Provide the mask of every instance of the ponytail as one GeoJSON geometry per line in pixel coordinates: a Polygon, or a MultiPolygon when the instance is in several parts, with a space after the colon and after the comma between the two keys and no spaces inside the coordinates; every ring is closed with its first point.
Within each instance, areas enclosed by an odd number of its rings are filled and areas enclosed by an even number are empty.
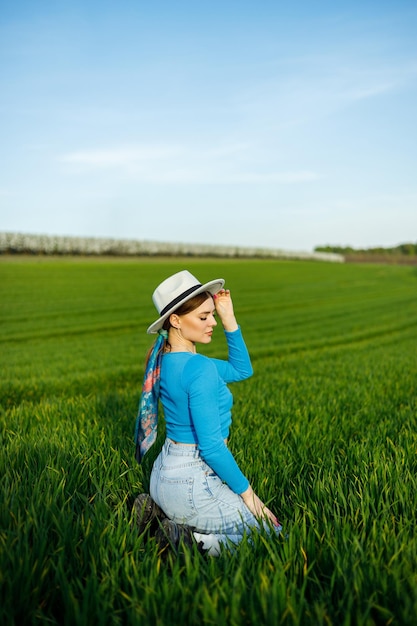
{"type": "Polygon", "coordinates": [[[160,330],[158,337],[148,353],[146,359],[144,376],[135,427],[135,458],[140,464],[145,454],[156,441],[157,433],[160,374],[161,361],[168,334],[166,330],[160,330]]]}

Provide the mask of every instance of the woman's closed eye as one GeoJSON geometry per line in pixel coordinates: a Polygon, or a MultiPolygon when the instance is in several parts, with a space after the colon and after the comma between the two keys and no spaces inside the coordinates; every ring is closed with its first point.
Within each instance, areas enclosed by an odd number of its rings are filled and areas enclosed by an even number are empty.
{"type": "MultiPolygon", "coordinates": [[[[207,314],[208,315],[203,315],[198,318],[202,321],[206,321],[208,319],[209,315],[207,314]]],[[[216,315],[212,314],[210,314],[213,319],[216,319],[216,315]]]]}

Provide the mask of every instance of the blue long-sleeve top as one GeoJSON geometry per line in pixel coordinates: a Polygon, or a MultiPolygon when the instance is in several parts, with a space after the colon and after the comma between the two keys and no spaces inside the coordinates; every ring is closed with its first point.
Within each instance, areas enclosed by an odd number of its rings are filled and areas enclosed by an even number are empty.
{"type": "Polygon", "coordinates": [[[221,360],[187,352],[167,352],[162,357],[160,384],[160,398],[164,411],[167,437],[181,443],[197,444],[203,459],[224,482],[236,493],[240,494],[249,487],[249,482],[240,469],[225,442],[229,435],[233,397],[226,384],[242,380],[251,376],[253,372],[250,358],[240,328],[232,332],[225,331],[228,348],[228,360],[221,360]]]}

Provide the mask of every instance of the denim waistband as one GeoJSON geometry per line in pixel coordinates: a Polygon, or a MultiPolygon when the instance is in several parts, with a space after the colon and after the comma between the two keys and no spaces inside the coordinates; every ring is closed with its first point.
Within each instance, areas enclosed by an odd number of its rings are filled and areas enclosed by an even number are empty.
{"type": "Polygon", "coordinates": [[[200,458],[200,452],[198,448],[197,444],[186,444],[176,443],[170,439],[166,438],[163,448],[165,453],[176,456],[184,456],[196,458],[200,458]]]}

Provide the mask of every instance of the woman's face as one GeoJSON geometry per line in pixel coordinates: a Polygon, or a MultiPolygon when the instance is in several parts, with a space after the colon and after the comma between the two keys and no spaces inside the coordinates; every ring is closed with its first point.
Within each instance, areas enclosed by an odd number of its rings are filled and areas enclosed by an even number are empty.
{"type": "Polygon", "coordinates": [[[215,308],[213,298],[210,297],[197,308],[187,314],[172,316],[177,319],[171,321],[175,327],[179,328],[184,339],[193,343],[210,343],[214,327],[218,324],[214,316],[215,308]]]}

